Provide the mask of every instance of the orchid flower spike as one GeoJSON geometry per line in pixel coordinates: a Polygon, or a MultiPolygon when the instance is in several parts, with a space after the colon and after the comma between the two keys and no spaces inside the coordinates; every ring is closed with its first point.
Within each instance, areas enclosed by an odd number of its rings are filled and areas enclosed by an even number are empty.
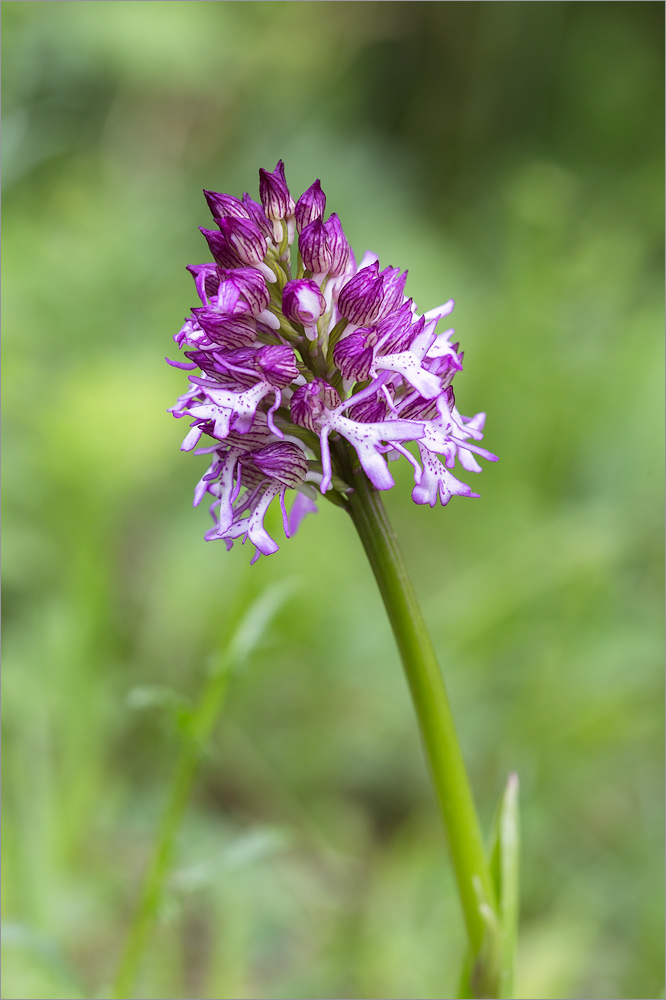
{"type": "Polygon", "coordinates": [[[263,524],[272,501],[279,499],[286,537],[293,534],[305,513],[316,510],[315,500],[318,493],[345,507],[357,476],[366,476],[376,490],[388,490],[395,484],[386,461],[404,456],[414,469],[414,503],[445,506],[453,496],[479,496],[451,472],[457,461],[467,473],[482,471],[475,455],[494,462],[497,458],[479,445],[486,414],[464,417],[458,412],[451,383],[464,358],[450,330],[437,334],[437,323],[452,311],[453,300],[420,316],[405,292],[406,273],[390,266],[382,270],[375,254],[367,253],[357,266],[337,214],[324,219],[326,198],[318,179],[295,201],[289,190],[282,160],[272,172],[260,170],[260,202],[204,190],[216,229],[201,229],[214,261],[190,267],[200,301],[174,338],[186,360],[169,363],[190,372],[190,386],[169,412],[190,424],[181,449],[208,456],[209,465],[195,489],[195,505],[208,496],[213,523],[205,538],[253,543],[256,557],[279,549],[263,524]],[[294,498],[288,515],[287,496],[294,498]]]}

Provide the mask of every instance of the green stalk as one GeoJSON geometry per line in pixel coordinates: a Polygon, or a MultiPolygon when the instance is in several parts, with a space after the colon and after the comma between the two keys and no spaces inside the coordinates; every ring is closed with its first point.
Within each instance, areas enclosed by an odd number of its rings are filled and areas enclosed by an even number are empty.
{"type": "Polygon", "coordinates": [[[404,666],[448,841],[471,950],[474,960],[464,996],[497,996],[489,968],[484,975],[485,955],[494,950],[489,939],[494,937],[497,903],[475,806],[442,675],[395,536],[378,493],[361,471],[353,474],[354,490],[349,496],[349,511],[367,554],[384,602],[404,666]]]}

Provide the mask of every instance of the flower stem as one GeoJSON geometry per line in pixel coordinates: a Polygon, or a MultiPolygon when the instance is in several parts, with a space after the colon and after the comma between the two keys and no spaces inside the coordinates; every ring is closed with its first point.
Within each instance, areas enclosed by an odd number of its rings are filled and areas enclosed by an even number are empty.
{"type": "MultiPolygon", "coordinates": [[[[472,793],[456,732],[443,678],[394,533],[389,522],[380,496],[361,471],[354,473],[354,490],[349,496],[349,512],[363,544],[381,592],[406,673],[447,836],[471,949],[478,963],[484,941],[493,922],[487,914],[496,912],[496,900],[472,793]]],[[[465,992],[465,996],[491,996],[496,994],[485,992],[465,992]]],[[[478,966],[474,978],[479,978],[478,966]]]]}

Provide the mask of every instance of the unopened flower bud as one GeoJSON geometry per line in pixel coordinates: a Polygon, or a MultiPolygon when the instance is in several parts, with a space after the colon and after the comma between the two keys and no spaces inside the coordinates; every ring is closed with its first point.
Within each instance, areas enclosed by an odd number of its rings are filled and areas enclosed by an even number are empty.
{"type": "Polygon", "coordinates": [[[315,281],[304,279],[295,279],[287,283],[284,288],[282,302],[284,315],[293,322],[297,322],[310,327],[315,324],[325,310],[327,302],[315,281]]]}
{"type": "Polygon", "coordinates": [[[295,206],[286,183],[283,160],[279,160],[274,171],[272,173],[260,168],[260,198],[266,215],[270,220],[279,221],[293,215],[295,206]]]}
{"type": "Polygon", "coordinates": [[[242,262],[249,265],[262,262],[267,250],[267,244],[265,236],[254,222],[248,219],[227,216],[217,221],[221,231],[242,262]]]}
{"type": "Polygon", "coordinates": [[[326,201],[326,197],[321,187],[320,182],[318,178],[301,196],[296,203],[295,210],[295,216],[298,234],[315,219],[322,219],[325,209],[326,201]]]}
{"type": "Polygon", "coordinates": [[[338,307],[341,314],[352,323],[359,324],[372,324],[382,312],[384,293],[384,282],[379,273],[379,263],[375,263],[359,271],[345,284],[340,293],[338,301],[338,307]]]}
{"type": "Polygon", "coordinates": [[[332,259],[332,253],[329,245],[324,225],[320,219],[315,219],[307,226],[302,231],[299,238],[299,248],[305,267],[314,274],[322,274],[329,270],[332,259]]]}

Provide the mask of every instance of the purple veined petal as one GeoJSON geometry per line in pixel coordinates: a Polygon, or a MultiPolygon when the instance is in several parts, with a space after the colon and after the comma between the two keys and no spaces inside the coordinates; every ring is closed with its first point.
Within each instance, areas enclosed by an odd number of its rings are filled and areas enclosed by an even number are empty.
{"type": "Polygon", "coordinates": [[[413,487],[412,498],[416,504],[427,504],[434,508],[438,500],[445,507],[454,495],[478,498],[478,494],[473,493],[470,487],[456,479],[434,455],[424,447],[419,446],[423,468],[420,482],[413,487]]]}
{"type": "Polygon", "coordinates": [[[242,296],[239,288],[236,282],[226,280],[221,282],[216,296],[212,299],[209,307],[223,313],[234,315],[251,315],[251,308],[245,297],[242,296]]]}
{"type": "Polygon", "coordinates": [[[267,345],[262,347],[256,352],[255,361],[257,369],[268,382],[280,388],[286,388],[299,374],[293,349],[287,345],[267,345]]]}
{"type": "Polygon", "coordinates": [[[294,213],[298,234],[308,225],[316,219],[322,219],[325,209],[326,201],[326,197],[321,187],[320,180],[316,179],[312,185],[302,194],[296,203],[294,213]]]}
{"type": "Polygon", "coordinates": [[[423,321],[415,323],[412,308],[412,300],[407,300],[401,306],[379,321],[376,325],[378,338],[377,347],[377,354],[391,354],[400,353],[411,348],[413,342],[423,328],[423,321]]]}
{"type": "Polygon", "coordinates": [[[374,349],[378,339],[377,330],[371,327],[358,327],[347,336],[343,337],[335,346],[333,354],[334,363],[341,373],[344,379],[351,379],[361,382],[366,380],[370,375],[373,364],[374,354],[374,349]]]}
{"type": "Polygon", "coordinates": [[[338,299],[338,308],[341,314],[352,323],[360,325],[372,325],[383,313],[385,289],[385,280],[379,273],[379,263],[375,263],[358,271],[341,289],[338,299]]]}
{"type": "Polygon", "coordinates": [[[241,463],[255,469],[264,476],[277,481],[284,486],[294,489],[304,481],[308,471],[307,460],[302,449],[294,443],[283,441],[269,443],[261,449],[247,453],[241,459],[241,463]]]}
{"type": "Polygon", "coordinates": [[[328,240],[324,225],[320,219],[316,219],[304,228],[299,237],[299,249],[305,268],[315,274],[323,274],[329,271],[332,260],[332,251],[328,244],[328,240]]]}
{"type": "Polygon", "coordinates": [[[349,418],[357,422],[368,423],[374,423],[383,421],[387,416],[389,411],[386,398],[382,391],[386,387],[382,386],[379,391],[374,393],[373,397],[367,397],[360,402],[350,407],[348,411],[349,418]]]}
{"type": "Polygon", "coordinates": [[[255,318],[247,315],[236,315],[223,313],[209,306],[193,308],[193,313],[198,324],[204,331],[212,343],[231,350],[249,346],[257,339],[257,324],[255,318]]]}
{"type": "Polygon", "coordinates": [[[314,514],[318,512],[318,508],[317,504],[301,491],[297,491],[295,500],[292,505],[288,520],[288,537],[293,537],[297,532],[304,517],[310,513],[314,514]]]}
{"type": "Polygon", "coordinates": [[[258,264],[262,262],[268,248],[266,238],[257,224],[248,219],[232,217],[223,217],[218,223],[221,231],[234,251],[242,262],[248,265],[258,264]]]}

